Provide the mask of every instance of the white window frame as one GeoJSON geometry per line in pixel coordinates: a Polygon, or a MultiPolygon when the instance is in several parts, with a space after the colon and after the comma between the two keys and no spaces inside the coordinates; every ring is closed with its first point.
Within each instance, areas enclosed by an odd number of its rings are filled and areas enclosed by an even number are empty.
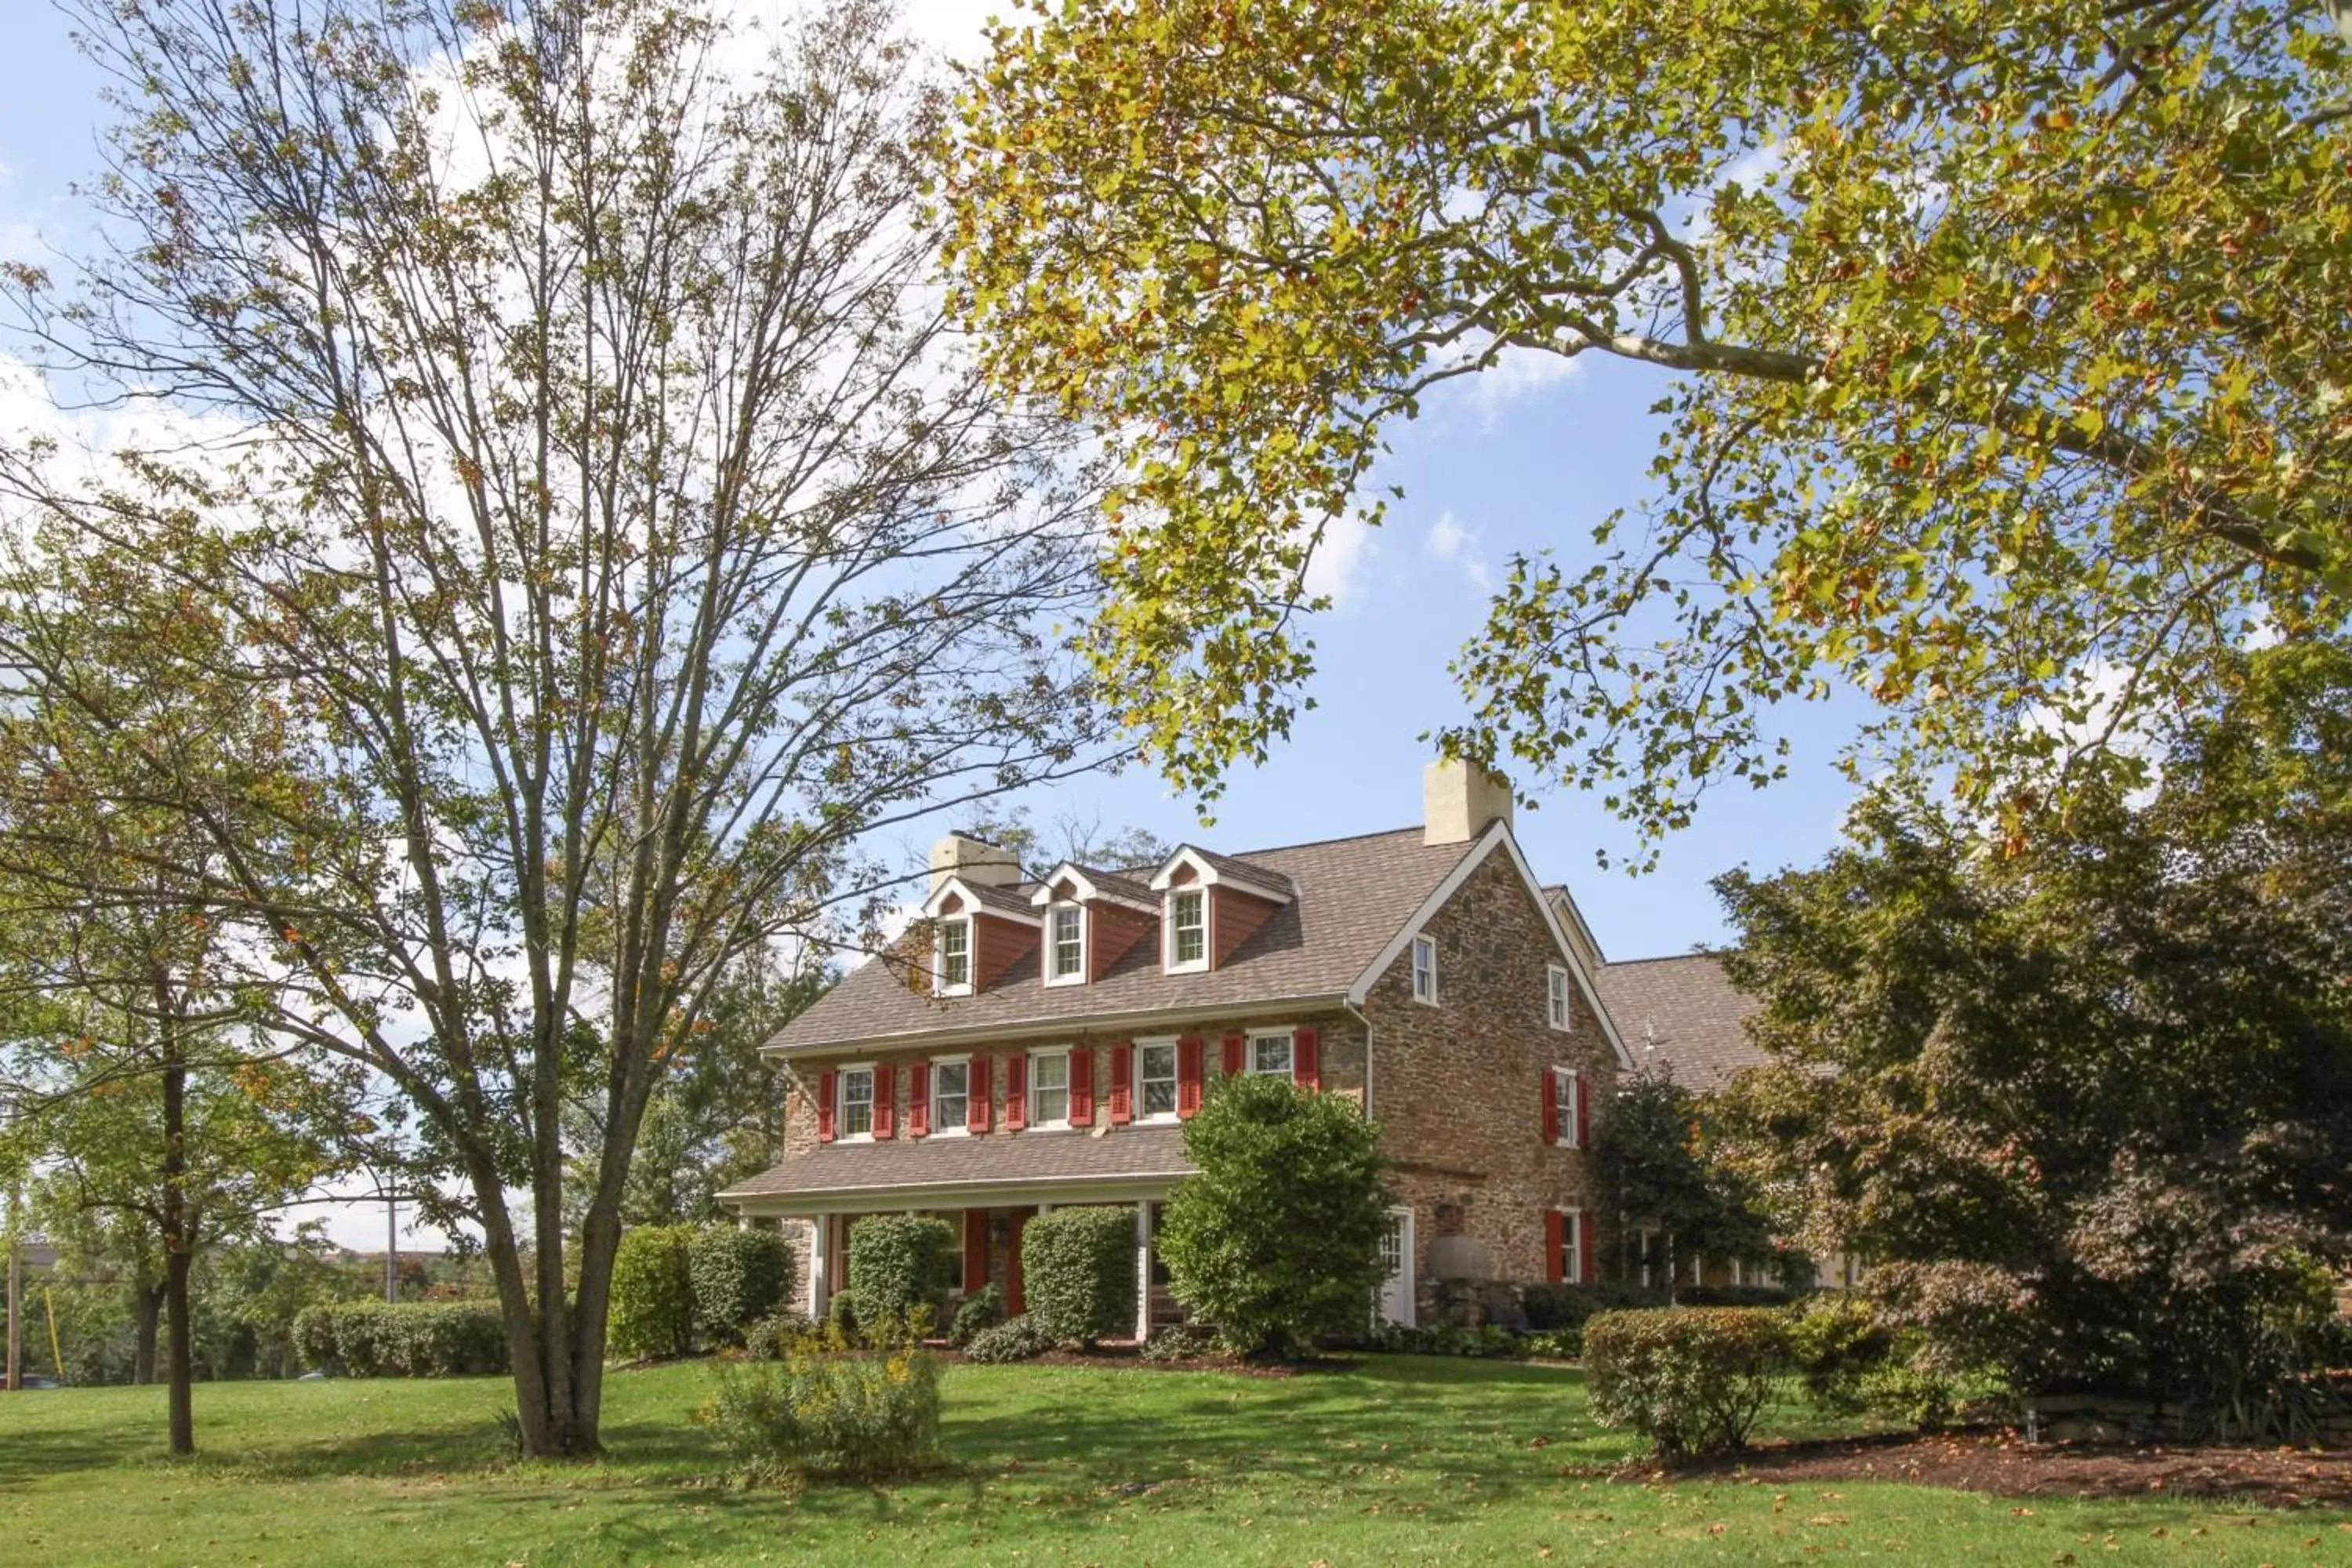
{"type": "Polygon", "coordinates": [[[1071,1075],[1076,1053],[1066,1046],[1033,1050],[1029,1053],[1026,1086],[1027,1129],[1031,1131],[1050,1131],[1068,1128],[1071,1100],[1071,1075]],[[1047,1119],[1038,1116],[1040,1082],[1037,1069],[1040,1062],[1059,1058],[1064,1064],[1064,1106],[1062,1117],[1047,1119]]]}
{"type": "Polygon", "coordinates": [[[1049,905],[1046,911],[1043,947],[1045,983],[1048,985],[1083,984],[1087,982],[1090,942],[1089,921],[1085,904],[1074,901],[1059,901],[1049,905]],[[1057,969],[1060,952],[1057,928],[1059,921],[1066,913],[1076,916],[1077,930],[1076,966],[1066,973],[1057,969]]]}
{"type": "Polygon", "coordinates": [[[1555,1031],[1567,1032],[1572,1027],[1572,1011],[1570,971],[1560,963],[1547,964],[1547,989],[1546,1003],[1548,1026],[1555,1031]]]}
{"type": "Polygon", "coordinates": [[[1633,1226],[1627,1233],[1632,1242],[1636,1283],[1643,1289],[1654,1289],[1654,1276],[1664,1268],[1664,1260],[1659,1247],[1660,1232],[1654,1226],[1633,1226]],[[1654,1262],[1654,1253],[1659,1254],[1654,1262]]]}
{"type": "Polygon", "coordinates": [[[1551,1069],[1554,1079],[1554,1099],[1556,1113],[1555,1147],[1579,1149],[1583,1147],[1580,1135],[1580,1112],[1586,1087],[1580,1072],[1572,1067],[1556,1064],[1551,1069]]]}
{"type": "Polygon", "coordinates": [[[1278,1077],[1287,1079],[1295,1078],[1297,1068],[1296,1028],[1285,1026],[1278,1028],[1259,1028],[1249,1031],[1246,1037],[1243,1076],[1261,1076],[1278,1077]],[[1270,1043],[1279,1041],[1285,1049],[1284,1067],[1278,1071],[1260,1067],[1257,1054],[1260,1042],[1270,1043]]]}
{"type": "Polygon", "coordinates": [[[1423,1005],[1436,1005],[1439,1000],[1436,944],[1429,936],[1415,936],[1410,945],[1411,987],[1413,1000],[1423,1005]]]}
{"type": "Polygon", "coordinates": [[[1584,1210],[1571,1207],[1558,1211],[1562,1215],[1560,1277],[1564,1283],[1578,1285],[1592,1283],[1582,1277],[1582,1229],[1585,1223],[1584,1210]]]}
{"type": "Polygon", "coordinates": [[[1172,1122],[1178,1120],[1181,1091],[1181,1043],[1176,1036],[1136,1039],[1134,1043],[1130,1091],[1133,1121],[1138,1124],[1172,1122]],[[1147,1112],[1145,1088],[1147,1080],[1144,1068],[1148,1052],[1161,1048],[1168,1052],[1169,1072],[1165,1080],[1170,1086],[1169,1109],[1163,1112],[1147,1112]]]}
{"type": "Polygon", "coordinates": [[[869,1142],[873,1141],[874,1109],[877,1103],[877,1064],[866,1062],[843,1065],[835,1069],[835,1142],[869,1142]],[[856,1132],[849,1131],[848,1108],[851,1103],[848,1089],[851,1078],[863,1074],[868,1092],[864,1102],[868,1111],[868,1122],[866,1131],[856,1132]]]}
{"type": "Polygon", "coordinates": [[[957,1137],[970,1135],[970,1103],[971,1097],[971,1058],[967,1055],[930,1058],[929,1064],[927,1114],[929,1136],[957,1137]],[[942,1069],[959,1067],[964,1069],[964,1120],[953,1128],[943,1128],[940,1115],[942,1069]]]}
{"type": "Polygon", "coordinates": [[[972,918],[967,914],[942,919],[935,940],[934,972],[937,995],[960,996],[973,994],[972,978],[976,963],[976,933],[972,918]],[[958,928],[962,931],[964,976],[961,983],[950,983],[947,977],[947,939],[949,931],[958,928]]]}
{"type": "Polygon", "coordinates": [[[1194,884],[1168,890],[1163,916],[1164,938],[1163,968],[1168,974],[1204,972],[1210,968],[1210,892],[1205,885],[1194,884]],[[1199,900],[1200,914],[1201,954],[1196,958],[1187,960],[1179,958],[1181,935],[1177,916],[1181,901],[1189,897],[1199,900]]]}

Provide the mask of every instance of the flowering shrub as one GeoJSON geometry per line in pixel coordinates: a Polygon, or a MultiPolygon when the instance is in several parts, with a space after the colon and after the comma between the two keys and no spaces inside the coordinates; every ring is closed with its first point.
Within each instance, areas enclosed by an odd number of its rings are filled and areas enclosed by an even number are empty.
{"type": "Polygon", "coordinates": [[[749,1479],[759,1483],[807,1476],[868,1480],[915,1474],[942,1461],[937,1361],[905,1332],[884,1333],[882,1343],[853,1348],[833,1333],[805,1333],[788,1343],[782,1363],[741,1363],[720,1367],[717,1391],[700,1414],[749,1479]]]}

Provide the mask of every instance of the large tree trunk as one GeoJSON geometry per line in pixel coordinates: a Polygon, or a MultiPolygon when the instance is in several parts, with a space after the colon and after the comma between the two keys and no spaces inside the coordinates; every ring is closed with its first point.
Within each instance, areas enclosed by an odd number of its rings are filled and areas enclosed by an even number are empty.
{"type": "Polygon", "coordinates": [[[158,1336],[165,1288],[163,1281],[148,1279],[143,1271],[133,1286],[135,1333],[133,1384],[151,1386],[156,1381],[158,1336]]]}
{"type": "Polygon", "coordinates": [[[184,1456],[194,1453],[192,1403],[191,1320],[188,1287],[192,1256],[190,1213],[185,1193],[184,1106],[186,1070],[168,1013],[164,1021],[163,1089],[164,1147],[163,1209],[163,1239],[165,1257],[164,1299],[169,1328],[167,1380],[171,1454],[184,1456]]]}

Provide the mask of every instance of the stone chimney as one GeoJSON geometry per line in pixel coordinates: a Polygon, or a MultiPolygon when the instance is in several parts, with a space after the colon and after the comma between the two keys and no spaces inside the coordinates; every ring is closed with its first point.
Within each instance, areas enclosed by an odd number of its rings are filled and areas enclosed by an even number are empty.
{"type": "Polygon", "coordinates": [[[1430,763],[1424,771],[1424,844],[1432,846],[1469,842],[1496,819],[1511,822],[1514,798],[1505,777],[1455,760],[1443,759],[1430,763]]]}
{"type": "Polygon", "coordinates": [[[934,843],[929,857],[929,889],[935,893],[950,877],[958,877],[974,886],[1011,886],[1022,881],[1023,874],[1016,858],[1009,851],[984,839],[953,832],[934,843]]]}

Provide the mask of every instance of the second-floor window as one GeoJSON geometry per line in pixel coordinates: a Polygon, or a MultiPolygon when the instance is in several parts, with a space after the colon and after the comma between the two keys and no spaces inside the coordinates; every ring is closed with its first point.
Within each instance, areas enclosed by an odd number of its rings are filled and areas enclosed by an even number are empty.
{"type": "Polygon", "coordinates": [[[1070,1056],[1066,1050],[1035,1053],[1030,1058],[1030,1124],[1033,1128],[1066,1126],[1069,1123],[1070,1056]]]}
{"type": "Polygon", "coordinates": [[[1569,973],[1562,965],[1551,964],[1547,969],[1547,1013],[1549,1025],[1552,1029],[1565,1031],[1570,1027],[1569,973]]]}
{"type": "Polygon", "coordinates": [[[1291,1078],[1294,1072],[1294,1037],[1289,1030],[1251,1036],[1248,1044],[1247,1071],[1253,1075],[1291,1078]]]}
{"type": "Polygon", "coordinates": [[[935,1133],[949,1133],[965,1130],[969,1123],[971,1069],[969,1060],[940,1061],[933,1065],[930,1114],[931,1125],[935,1133]]]}
{"type": "Polygon", "coordinates": [[[967,919],[945,921],[939,928],[937,967],[941,993],[947,994],[969,993],[971,985],[971,921],[967,919]]]}
{"type": "Polygon", "coordinates": [[[1415,937],[1412,945],[1412,994],[1415,1001],[1433,1005],[1437,1001],[1436,948],[1433,939],[1426,937],[1415,937]]]}
{"type": "Polygon", "coordinates": [[[1052,907],[1049,917],[1046,976],[1047,984],[1070,984],[1085,980],[1085,910],[1076,904],[1058,904],[1052,907]]]}
{"type": "Polygon", "coordinates": [[[875,1074],[871,1068],[853,1068],[842,1070],[839,1078],[837,1122],[841,1138],[869,1137],[873,1131],[875,1074]]]}
{"type": "Polygon", "coordinates": [[[1206,894],[1204,889],[1193,889],[1173,892],[1169,899],[1169,946],[1168,967],[1171,971],[1207,967],[1206,894]]]}
{"type": "Polygon", "coordinates": [[[1178,1046],[1172,1041],[1152,1044],[1139,1044],[1136,1049],[1136,1091],[1137,1113],[1139,1119],[1174,1118],[1178,1108],[1178,1046]]]}

